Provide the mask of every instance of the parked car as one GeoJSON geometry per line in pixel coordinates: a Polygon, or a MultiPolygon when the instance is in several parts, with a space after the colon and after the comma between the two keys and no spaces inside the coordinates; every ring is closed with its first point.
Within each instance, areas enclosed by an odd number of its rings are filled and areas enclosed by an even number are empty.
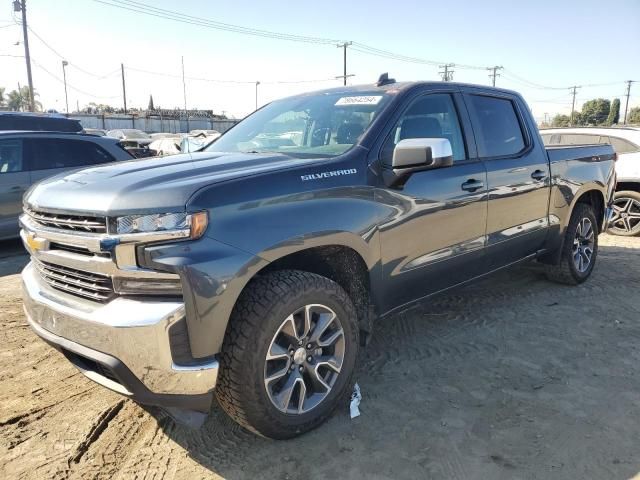
{"type": "Polygon", "coordinates": [[[82,127],[78,120],[69,119],[60,114],[49,114],[21,112],[0,112],[0,131],[15,131],[19,130],[40,131],[77,132],[82,131],[82,127]]]}
{"type": "Polygon", "coordinates": [[[209,137],[218,137],[222,135],[219,131],[212,129],[196,129],[191,131],[190,130],[189,135],[193,136],[197,136],[202,135],[209,137]]]}
{"type": "Polygon", "coordinates": [[[220,132],[212,131],[216,134],[206,134],[205,131],[199,130],[201,131],[194,130],[187,135],[183,136],[181,141],[180,148],[183,153],[191,153],[200,151],[221,136],[220,132]],[[192,132],[201,132],[195,134],[192,132]]]}
{"type": "Polygon", "coordinates": [[[102,129],[90,128],[85,128],[84,130],[83,128],[83,133],[93,135],[102,136],[106,136],[107,134],[107,130],[102,129]]]}
{"type": "Polygon", "coordinates": [[[161,406],[179,421],[197,425],[204,420],[215,394],[221,407],[242,426],[271,438],[290,438],[318,426],[351,393],[358,346],[372,335],[376,320],[440,292],[522,261],[539,259],[550,279],[575,286],[589,279],[598,255],[598,236],[606,227],[615,187],[614,152],[610,145],[544,148],[531,112],[520,95],[508,90],[444,82],[397,83],[383,75],[377,84],[337,88],[275,101],[255,112],[201,152],[95,168],[44,181],[27,193],[21,233],[32,260],[22,273],[26,318],[37,335],[56,347],[93,380],[142,403],[161,406]],[[294,131],[297,142],[264,148],[255,144],[273,133],[294,131]],[[77,232],[77,225],[89,225],[88,231],[77,232]]]}
{"type": "Polygon", "coordinates": [[[158,133],[153,133],[149,134],[153,141],[160,139],[165,138],[183,138],[181,137],[185,134],[176,133],[162,132],[156,132],[158,133]]]}
{"type": "Polygon", "coordinates": [[[149,144],[149,148],[154,151],[157,156],[175,155],[181,153],[181,137],[166,137],[164,138],[160,138],[155,140],[149,144]]]}
{"type": "Polygon", "coordinates": [[[149,134],[137,129],[116,129],[107,131],[107,136],[119,139],[121,144],[136,158],[141,158],[153,156],[157,153],[150,149],[149,145],[153,140],[149,134]]]}
{"type": "Polygon", "coordinates": [[[613,205],[614,211],[609,231],[614,234],[625,236],[635,236],[640,235],[640,128],[628,127],[593,127],[583,127],[579,128],[569,128],[547,129],[540,131],[545,145],[611,144],[617,153],[616,172],[618,181],[613,205]]]}
{"type": "Polygon", "coordinates": [[[0,239],[17,237],[19,233],[18,218],[22,210],[22,197],[26,190],[33,184],[45,178],[69,170],[121,160],[128,160],[133,157],[123,149],[115,139],[77,133],[41,132],[17,132],[5,131],[0,133],[0,239]]]}

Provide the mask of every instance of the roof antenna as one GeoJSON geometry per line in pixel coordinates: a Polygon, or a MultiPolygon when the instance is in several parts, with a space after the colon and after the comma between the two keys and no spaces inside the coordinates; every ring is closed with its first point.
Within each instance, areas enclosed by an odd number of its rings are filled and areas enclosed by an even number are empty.
{"type": "Polygon", "coordinates": [[[381,74],[377,82],[376,81],[376,86],[381,86],[389,84],[395,83],[395,79],[391,78],[389,78],[388,72],[386,72],[381,74]]]}

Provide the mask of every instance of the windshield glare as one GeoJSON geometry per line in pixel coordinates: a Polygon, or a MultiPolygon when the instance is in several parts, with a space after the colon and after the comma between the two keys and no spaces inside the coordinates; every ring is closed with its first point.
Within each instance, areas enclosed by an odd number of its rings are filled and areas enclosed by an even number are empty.
{"type": "Polygon", "coordinates": [[[312,157],[332,157],[345,152],[355,144],[388,100],[388,95],[378,92],[365,92],[322,94],[291,98],[275,101],[248,117],[204,150],[214,152],[238,152],[251,153],[274,152],[301,158],[312,157]]]}

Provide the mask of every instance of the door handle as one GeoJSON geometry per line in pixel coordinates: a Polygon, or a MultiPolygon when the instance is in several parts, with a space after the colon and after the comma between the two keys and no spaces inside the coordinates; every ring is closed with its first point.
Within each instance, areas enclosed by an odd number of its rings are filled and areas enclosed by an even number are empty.
{"type": "Polygon", "coordinates": [[[535,170],[531,175],[531,179],[532,178],[537,181],[539,181],[545,179],[547,176],[546,172],[543,171],[538,169],[539,170],[535,170]]]}
{"type": "Polygon", "coordinates": [[[473,192],[479,189],[484,187],[484,182],[473,179],[471,179],[461,184],[461,188],[466,191],[473,192]]]}

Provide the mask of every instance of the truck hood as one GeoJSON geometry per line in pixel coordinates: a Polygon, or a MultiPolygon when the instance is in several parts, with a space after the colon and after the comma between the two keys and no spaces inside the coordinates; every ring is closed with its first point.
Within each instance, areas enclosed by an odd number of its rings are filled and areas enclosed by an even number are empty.
{"type": "Polygon", "coordinates": [[[297,159],[279,154],[256,154],[203,152],[164,157],[133,160],[77,170],[46,179],[32,187],[25,196],[25,203],[32,208],[59,212],[69,211],[98,216],[109,216],[136,213],[153,213],[183,211],[189,199],[200,188],[220,182],[277,170],[318,162],[319,159],[297,159]]]}

